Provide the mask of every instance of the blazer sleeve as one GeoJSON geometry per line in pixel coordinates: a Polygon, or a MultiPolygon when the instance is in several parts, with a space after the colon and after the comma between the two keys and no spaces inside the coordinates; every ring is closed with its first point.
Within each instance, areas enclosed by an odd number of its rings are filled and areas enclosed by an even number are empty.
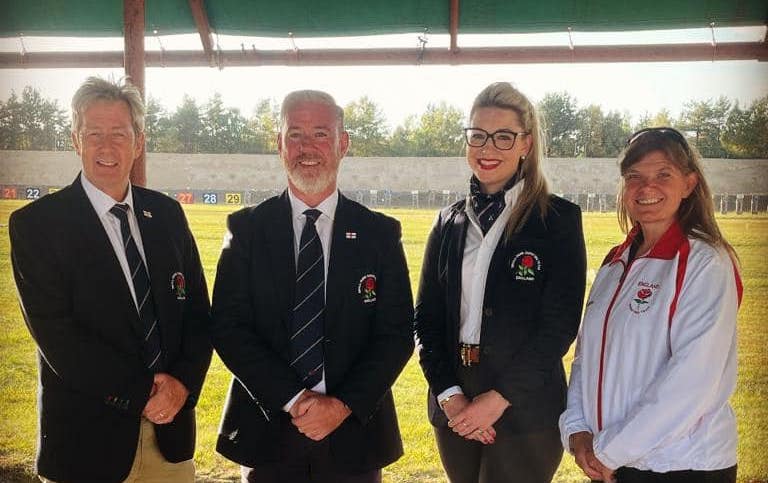
{"type": "Polygon", "coordinates": [[[210,307],[207,286],[197,247],[183,211],[180,205],[175,204],[179,228],[182,232],[184,269],[187,273],[186,300],[184,304],[182,337],[180,354],[170,365],[167,372],[182,382],[189,392],[187,406],[194,406],[199,396],[210,362],[212,354],[212,349],[208,332],[210,313],[210,307]]]}
{"type": "Polygon", "coordinates": [[[551,251],[548,274],[542,289],[537,331],[510,363],[510,369],[499,375],[495,387],[514,408],[535,402],[534,395],[540,392],[541,385],[550,383],[552,368],[559,364],[577,335],[584,297],[586,277],[586,252],[582,228],[580,209],[576,205],[550,206],[550,213],[547,218],[548,236],[552,237],[550,245],[555,248],[551,251]]]}
{"type": "MultiPolygon", "coordinates": [[[[295,372],[256,328],[255,318],[257,314],[253,307],[251,271],[253,246],[253,232],[257,229],[270,229],[266,227],[256,227],[248,211],[242,211],[228,216],[228,230],[218,265],[213,297],[211,331],[213,344],[221,359],[253,399],[265,404],[270,409],[278,411],[304,388],[295,372]]],[[[264,317],[268,311],[259,311],[258,316],[264,317]]],[[[257,276],[269,277],[268,272],[257,276]]],[[[280,324],[280,320],[275,320],[274,325],[280,324]]]]}
{"type": "Polygon", "coordinates": [[[57,226],[56,215],[43,213],[37,212],[12,213],[9,222],[12,264],[22,311],[28,328],[38,347],[42,362],[60,381],[63,386],[84,396],[95,398],[113,407],[137,415],[141,413],[148,400],[154,377],[147,371],[137,371],[123,360],[112,349],[82,327],[76,319],[74,296],[68,276],[70,264],[78,262],[69,259],[70,254],[63,253],[62,244],[66,242],[59,237],[51,237],[50,228],[57,226]],[[109,377],[103,376],[103,367],[110,367],[109,377]]]}
{"type": "Polygon", "coordinates": [[[375,412],[379,402],[391,387],[413,353],[414,344],[412,327],[413,315],[413,301],[406,260],[401,239],[401,228],[398,221],[382,217],[380,258],[381,268],[379,274],[374,323],[367,345],[360,353],[364,355],[350,370],[345,376],[335,395],[349,407],[357,418],[363,422],[367,421],[375,412]]]}
{"type": "Polygon", "coordinates": [[[415,311],[415,332],[418,340],[420,364],[433,394],[437,395],[452,386],[460,385],[452,366],[452,360],[446,349],[445,341],[447,328],[446,311],[447,304],[445,288],[440,280],[440,255],[443,237],[443,218],[444,213],[440,212],[437,217],[430,233],[426,244],[415,311]]]}

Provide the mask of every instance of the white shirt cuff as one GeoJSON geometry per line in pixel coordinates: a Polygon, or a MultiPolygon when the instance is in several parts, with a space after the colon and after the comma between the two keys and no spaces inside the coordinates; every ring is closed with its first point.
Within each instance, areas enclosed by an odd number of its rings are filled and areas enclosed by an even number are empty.
{"type": "Polygon", "coordinates": [[[437,401],[439,402],[450,396],[458,394],[463,394],[463,392],[460,386],[456,385],[457,386],[452,386],[448,388],[439,394],[437,396],[437,401]]]}
{"type": "Polygon", "coordinates": [[[291,409],[296,402],[299,398],[306,390],[307,389],[303,389],[298,393],[284,405],[282,409],[289,414],[291,409]]]}

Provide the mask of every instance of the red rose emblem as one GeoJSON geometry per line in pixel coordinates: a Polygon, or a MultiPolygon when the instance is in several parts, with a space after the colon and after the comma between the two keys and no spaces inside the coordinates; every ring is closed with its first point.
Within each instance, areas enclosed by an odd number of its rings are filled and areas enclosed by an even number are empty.
{"type": "Polygon", "coordinates": [[[371,277],[365,279],[365,289],[368,291],[370,291],[374,289],[375,287],[375,280],[371,277]]]}
{"type": "Polygon", "coordinates": [[[649,289],[646,288],[642,289],[637,292],[637,296],[639,299],[644,300],[648,298],[652,295],[652,291],[649,289]]]}
{"type": "Polygon", "coordinates": [[[534,260],[532,256],[528,255],[526,255],[522,258],[521,263],[522,265],[527,268],[532,268],[534,264],[534,260]]]}

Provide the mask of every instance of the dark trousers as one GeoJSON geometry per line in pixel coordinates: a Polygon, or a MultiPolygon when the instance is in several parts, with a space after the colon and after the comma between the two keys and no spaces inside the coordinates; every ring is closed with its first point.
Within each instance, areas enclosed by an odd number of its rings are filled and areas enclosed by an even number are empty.
{"type": "Polygon", "coordinates": [[[617,483],[736,483],[737,468],[735,465],[728,468],[708,471],[692,470],[674,471],[663,473],[659,473],[651,471],[644,471],[626,467],[619,468],[615,474],[617,483]]]}
{"type": "Polygon", "coordinates": [[[451,483],[550,483],[562,458],[563,451],[558,429],[530,433],[510,434],[502,430],[497,431],[496,441],[488,446],[459,436],[447,427],[435,427],[435,431],[438,448],[444,469],[451,483]]]}
{"type": "MultiPolygon", "coordinates": [[[[557,421],[552,421],[553,427],[549,429],[520,433],[511,433],[503,428],[495,427],[497,435],[493,444],[487,445],[459,436],[447,427],[434,427],[436,439],[442,463],[450,483],[550,483],[560,463],[563,453],[557,421]]],[[[476,366],[459,368],[457,375],[464,393],[471,398],[487,390],[482,362],[476,366]]]]}
{"type": "Polygon", "coordinates": [[[242,483],[381,483],[381,469],[376,469],[361,473],[345,473],[336,468],[331,454],[328,438],[316,442],[299,433],[288,417],[281,417],[281,437],[274,443],[279,445],[279,459],[274,463],[253,468],[241,467],[242,483]]]}

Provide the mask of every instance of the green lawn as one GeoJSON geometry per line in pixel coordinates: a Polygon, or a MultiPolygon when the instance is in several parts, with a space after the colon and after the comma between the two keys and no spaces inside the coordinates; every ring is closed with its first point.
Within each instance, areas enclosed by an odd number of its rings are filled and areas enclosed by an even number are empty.
{"type": "MultiPolygon", "coordinates": [[[[745,294],[739,317],[739,382],[733,402],[739,421],[739,482],[768,482],[768,354],[768,305],[764,298],[768,290],[768,218],[764,216],[734,215],[720,218],[720,225],[740,255],[745,288],[745,294]]],[[[24,202],[0,201],[0,361],[0,481],[31,481],[36,435],[35,393],[36,375],[35,349],[24,325],[18,306],[10,265],[7,226],[9,214],[24,202]]],[[[395,394],[405,447],[405,456],[385,470],[384,482],[445,482],[426,415],[426,385],[414,357],[395,384],[395,394]]],[[[199,481],[240,481],[236,466],[214,453],[214,444],[221,410],[230,376],[218,358],[214,358],[199,405],[197,464],[199,481]]],[[[209,284],[213,282],[225,224],[225,215],[234,208],[193,205],[185,207],[201,253],[209,284]]],[[[436,213],[432,210],[392,209],[386,211],[402,221],[405,247],[415,293],[427,233],[436,213]]],[[[613,215],[586,214],[584,222],[588,253],[590,283],[606,251],[622,238],[613,215]]],[[[586,480],[567,454],[556,476],[556,482],[582,482],[586,480]]],[[[566,366],[570,365],[570,353],[566,358],[566,366]]]]}

